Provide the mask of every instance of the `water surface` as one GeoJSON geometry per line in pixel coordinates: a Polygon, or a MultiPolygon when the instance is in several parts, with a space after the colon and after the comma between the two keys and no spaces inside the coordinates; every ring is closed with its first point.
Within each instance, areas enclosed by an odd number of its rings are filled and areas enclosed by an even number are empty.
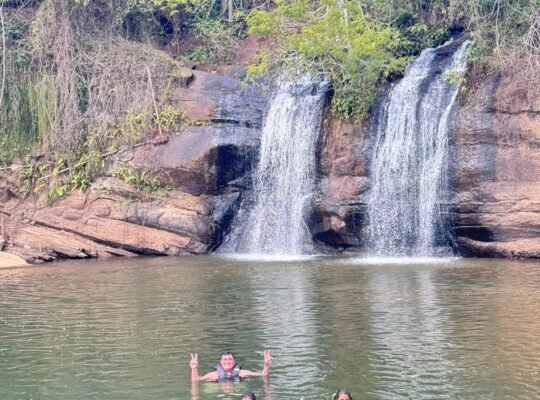
{"type": "Polygon", "coordinates": [[[236,399],[247,390],[255,391],[261,400],[327,399],[338,386],[350,387],[355,399],[540,399],[540,262],[497,260],[453,260],[419,259],[414,261],[347,258],[317,258],[291,262],[240,260],[209,257],[122,259],[104,262],[70,262],[51,266],[0,270],[0,400],[29,399],[190,399],[195,400],[236,399]],[[244,369],[260,370],[263,348],[273,349],[274,362],[269,383],[258,377],[227,387],[213,383],[190,384],[189,353],[198,351],[201,373],[211,371],[221,350],[233,350],[244,369]]]}

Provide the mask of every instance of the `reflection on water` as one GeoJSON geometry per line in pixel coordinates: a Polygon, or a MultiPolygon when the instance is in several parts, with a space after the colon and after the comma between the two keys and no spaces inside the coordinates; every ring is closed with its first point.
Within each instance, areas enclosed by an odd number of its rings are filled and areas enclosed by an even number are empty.
{"type": "MultiPolygon", "coordinates": [[[[248,386],[243,382],[237,382],[227,381],[222,383],[204,382],[191,382],[191,400],[200,400],[201,398],[216,397],[225,400],[232,400],[240,398],[245,393],[249,391],[248,386]],[[201,392],[201,386],[203,387],[201,392]]],[[[258,398],[272,399],[272,386],[269,379],[261,378],[263,384],[261,392],[258,392],[258,398]]]]}
{"type": "Polygon", "coordinates": [[[440,397],[455,398],[459,391],[450,375],[456,366],[448,353],[450,340],[447,329],[451,324],[445,309],[441,306],[432,277],[432,271],[422,271],[407,279],[392,279],[392,275],[386,274],[373,275],[368,285],[369,291],[370,322],[373,345],[370,362],[373,369],[385,378],[384,384],[372,391],[384,399],[406,399],[414,392],[415,397],[428,399],[440,397]],[[418,293],[422,296],[411,296],[410,293],[418,293]]]}
{"type": "Polygon", "coordinates": [[[29,399],[189,399],[193,400],[238,399],[245,391],[255,391],[261,400],[328,399],[337,387],[347,386],[357,399],[540,399],[540,262],[492,260],[447,260],[443,262],[377,263],[372,260],[323,258],[289,262],[223,259],[211,257],[191,257],[68,263],[44,267],[0,270],[0,400],[29,399]],[[264,348],[272,349],[274,360],[269,381],[256,377],[231,386],[205,382],[190,384],[189,352],[199,352],[200,373],[209,372],[223,350],[233,350],[244,369],[261,370],[264,348]]]}

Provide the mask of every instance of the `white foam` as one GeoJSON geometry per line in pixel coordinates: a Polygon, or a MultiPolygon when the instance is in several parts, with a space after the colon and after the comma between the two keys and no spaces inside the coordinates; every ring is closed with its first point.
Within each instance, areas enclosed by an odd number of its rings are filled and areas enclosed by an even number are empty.
{"type": "Polygon", "coordinates": [[[405,256],[401,257],[393,256],[386,257],[382,256],[369,256],[365,257],[354,257],[341,260],[344,263],[350,264],[373,265],[407,265],[430,264],[448,264],[453,263],[461,259],[460,257],[410,257],[405,256]]]}
{"type": "Polygon", "coordinates": [[[233,254],[225,254],[219,255],[220,257],[240,261],[250,261],[273,262],[288,262],[303,261],[312,259],[317,258],[317,256],[311,255],[305,255],[271,254],[248,254],[237,253],[233,254]]]}

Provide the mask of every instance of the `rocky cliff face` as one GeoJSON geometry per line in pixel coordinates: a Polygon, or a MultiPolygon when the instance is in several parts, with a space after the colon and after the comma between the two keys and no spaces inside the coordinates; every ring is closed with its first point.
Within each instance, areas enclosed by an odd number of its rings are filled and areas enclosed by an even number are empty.
{"type": "Polygon", "coordinates": [[[326,123],[321,139],[319,161],[320,177],[316,197],[316,206],[313,212],[311,228],[314,239],[321,244],[326,246],[328,251],[334,249],[338,251],[361,249],[362,243],[362,233],[365,216],[365,203],[364,194],[368,187],[366,160],[368,144],[368,136],[360,124],[351,124],[331,119],[326,123]]]}
{"type": "Polygon", "coordinates": [[[453,229],[459,252],[465,255],[473,255],[507,257],[540,257],[540,86],[535,82],[527,81],[515,73],[490,77],[479,84],[475,91],[465,98],[458,119],[452,142],[451,178],[456,192],[451,204],[451,216],[454,223],[453,229]]]}
{"type": "MultiPolygon", "coordinates": [[[[74,194],[51,206],[42,200],[18,198],[10,182],[5,180],[0,183],[0,248],[32,262],[62,258],[81,258],[114,256],[199,254],[209,252],[219,245],[244,195],[251,187],[251,171],[258,152],[261,125],[267,105],[267,95],[261,88],[243,86],[237,79],[186,69],[187,87],[172,96],[172,105],[185,114],[187,122],[180,132],[171,133],[138,148],[132,156],[136,166],[155,172],[174,189],[165,195],[146,194],[115,178],[100,178],[86,194],[74,194]]],[[[463,97],[450,140],[450,178],[452,193],[448,215],[458,252],[465,256],[540,257],[540,85],[519,83],[515,76],[489,76],[463,97]]],[[[328,116],[319,143],[319,173],[315,207],[309,225],[315,240],[328,251],[361,251],[364,240],[362,233],[365,222],[365,193],[369,189],[368,166],[372,141],[368,120],[364,125],[343,123],[328,116]]]]}
{"type": "MultiPolygon", "coordinates": [[[[447,217],[458,254],[466,256],[509,257],[540,257],[540,86],[514,74],[489,76],[460,98],[461,106],[455,117],[455,125],[450,135],[449,179],[452,199],[446,208],[450,211],[447,217]]],[[[366,170],[372,150],[368,120],[364,127],[337,123],[327,125],[323,140],[321,163],[321,175],[318,206],[314,216],[313,232],[316,239],[340,250],[363,251],[363,239],[362,235],[365,225],[365,194],[369,187],[368,174],[366,170]]]]}
{"type": "Polygon", "coordinates": [[[116,178],[99,178],[86,194],[73,194],[51,206],[44,199],[20,198],[15,195],[16,191],[7,180],[3,182],[0,199],[1,237],[0,247],[31,262],[49,261],[60,258],[82,258],[115,256],[200,254],[208,252],[218,243],[241,199],[242,193],[250,184],[250,171],[257,154],[262,117],[266,104],[266,97],[261,90],[245,86],[237,79],[197,71],[185,70],[187,86],[172,96],[172,106],[185,115],[185,124],[180,132],[172,132],[147,143],[129,155],[137,168],[153,171],[174,189],[162,195],[144,193],[116,178]]]}

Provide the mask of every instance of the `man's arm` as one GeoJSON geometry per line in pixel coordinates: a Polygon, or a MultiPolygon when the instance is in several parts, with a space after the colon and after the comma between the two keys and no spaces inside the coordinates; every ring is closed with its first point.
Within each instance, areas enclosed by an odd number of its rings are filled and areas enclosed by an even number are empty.
{"type": "Polygon", "coordinates": [[[265,350],[263,354],[264,354],[263,368],[261,372],[254,372],[247,370],[240,370],[239,375],[240,378],[251,377],[259,376],[268,377],[269,373],[269,370],[272,362],[272,358],[270,354],[270,350],[265,350]]]}
{"type": "Polygon", "coordinates": [[[262,376],[267,377],[269,374],[269,370],[273,360],[270,353],[270,350],[265,350],[263,353],[264,357],[263,364],[263,369],[261,373],[262,376]]]}
{"type": "Polygon", "coordinates": [[[213,372],[208,373],[200,377],[199,376],[199,380],[206,381],[216,381],[219,379],[219,375],[217,371],[213,371],[213,372]]]}
{"type": "Polygon", "coordinates": [[[191,353],[190,355],[191,357],[190,362],[191,374],[191,378],[192,382],[194,382],[199,381],[198,366],[198,354],[196,353],[191,353]]]}
{"type": "Polygon", "coordinates": [[[206,374],[202,376],[199,376],[198,369],[198,357],[197,353],[192,353],[191,356],[190,364],[191,370],[191,380],[192,382],[196,382],[200,380],[205,381],[213,381],[211,380],[217,381],[219,377],[218,371],[214,371],[206,374]]]}
{"type": "Polygon", "coordinates": [[[248,370],[244,370],[242,368],[239,372],[239,376],[240,378],[253,377],[262,376],[262,373],[260,372],[253,372],[248,370]]]}

